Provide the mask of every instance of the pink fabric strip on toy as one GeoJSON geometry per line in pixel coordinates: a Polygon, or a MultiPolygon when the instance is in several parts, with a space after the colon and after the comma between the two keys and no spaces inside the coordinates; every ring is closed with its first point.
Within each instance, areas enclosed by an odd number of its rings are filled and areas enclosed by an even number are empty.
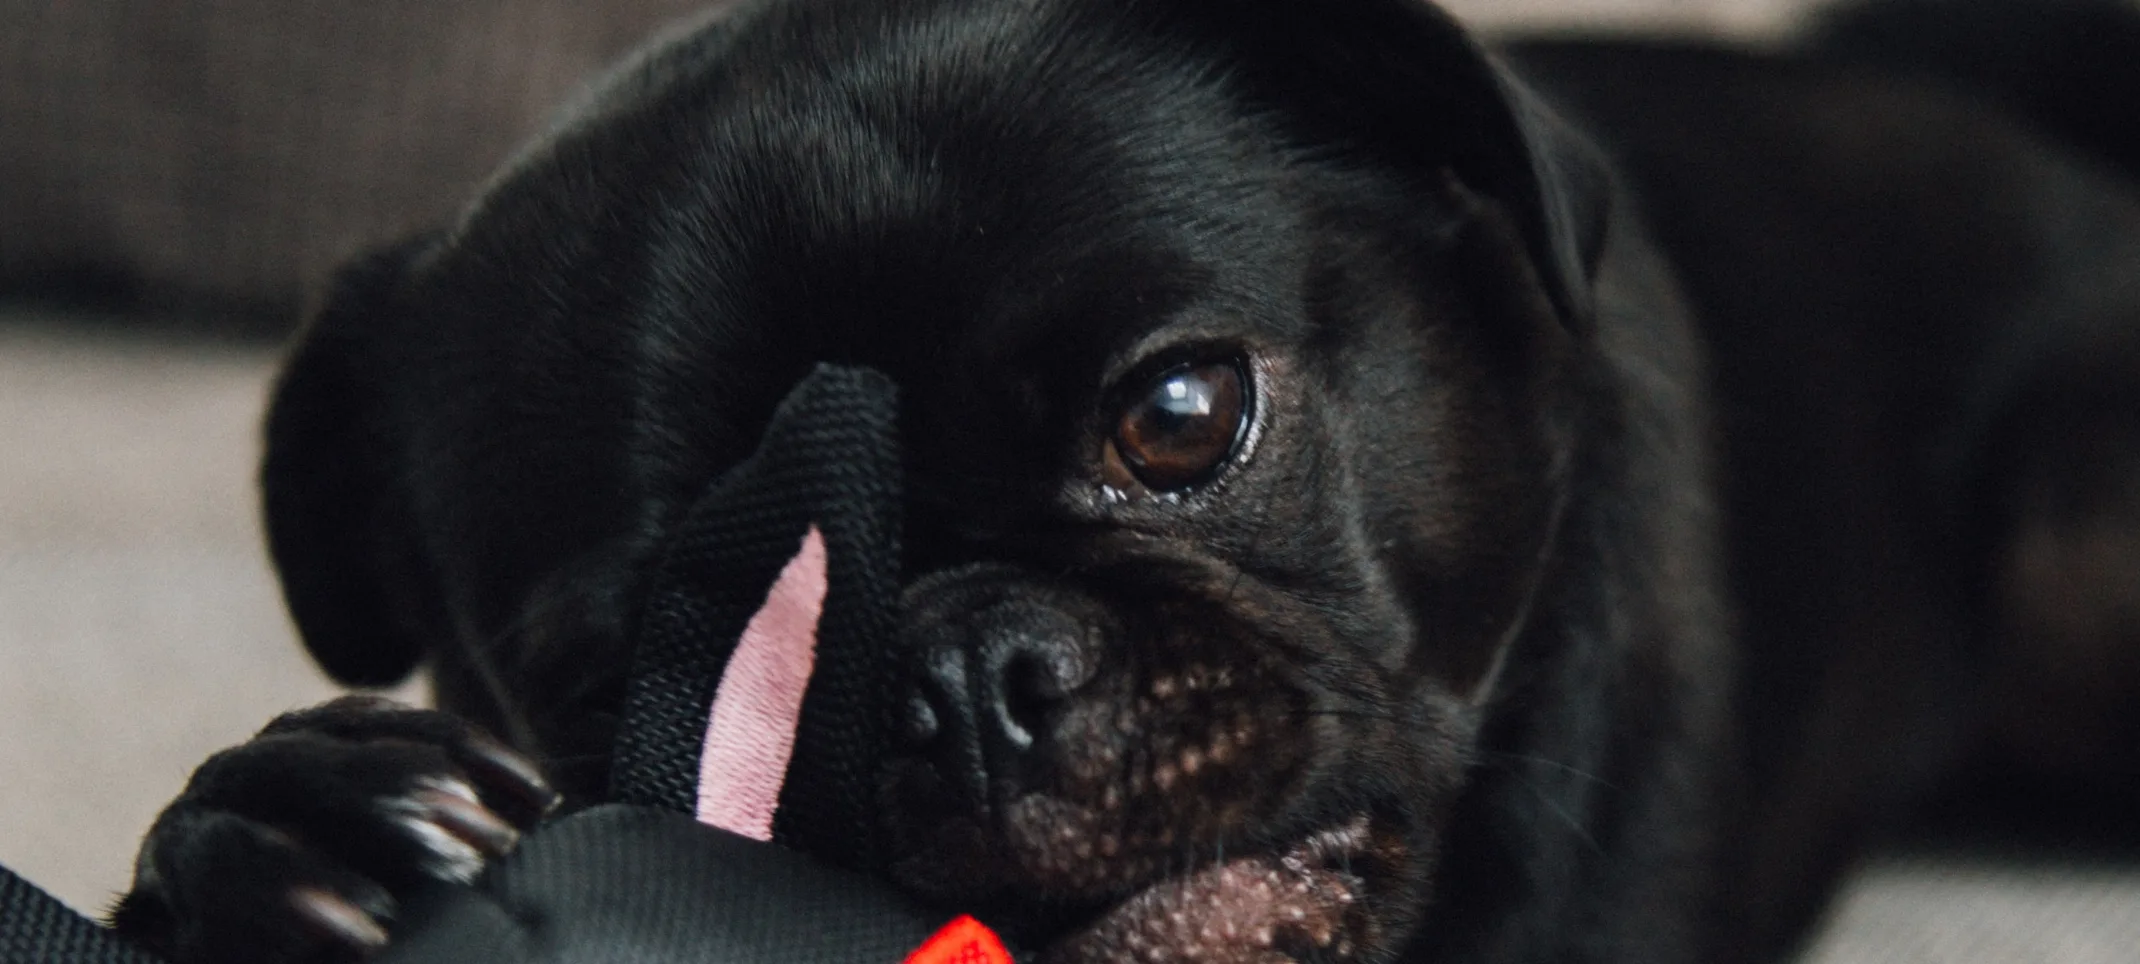
{"type": "Polygon", "coordinates": [[[827,590],[826,551],[822,533],[813,525],[804,537],[799,551],[784,567],[759,611],[752,617],[724,671],[711,708],[702,755],[697,814],[701,822],[761,841],[770,841],[773,817],[794,746],[804,694],[814,665],[818,626],[827,590]]]}

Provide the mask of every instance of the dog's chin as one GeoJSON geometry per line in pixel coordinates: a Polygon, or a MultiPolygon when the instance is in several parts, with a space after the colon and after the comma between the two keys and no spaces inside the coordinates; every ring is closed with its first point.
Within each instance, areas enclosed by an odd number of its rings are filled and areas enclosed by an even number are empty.
{"type": "Polygon", "coordinates": [[[1239,848],[1192,841],[1154,841],[1134,850],[1108,831],[1105,813],[1036,793],[1009,804],[991,829],[968,817],[943,820],[925,836],[931,843],[894,863],[895,880],[924,898],[978,907],[1022,944],[1045,949],[1040,959],[1050,964],[1144,961],[1253,962],[1386,960],[1409,914],[1391,914],[1393,908],[1417,905],[1425,897],[1404,884],[1418,856],[1390,819],[1359,811],[1302,832],[1239,848]]]}

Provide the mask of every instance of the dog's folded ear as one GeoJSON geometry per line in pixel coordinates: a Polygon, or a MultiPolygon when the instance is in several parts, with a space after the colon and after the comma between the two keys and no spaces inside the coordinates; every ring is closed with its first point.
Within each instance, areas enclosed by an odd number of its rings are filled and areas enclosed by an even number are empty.
{"type": "Polygon", "coordinates": [[[309,652],[331,677],[350,686],[388,686],[405,679],[423,657],[424,641],[444,629],[443,609],[397,485],[366,366],[381,323],[396,309],[414,267],[438,244],[426,235],[357,261],[339,274],[324,306],[301,335],[276,386],[269,406],[261,480],[266,532],[288,607],[309,652]]]}
{"type": "Polygon", "coordinates": [[[1525,246],[1564,321],[1579,328],[1588,321],[1590,280],[1604,243],[1612,188],[1607,166],[1598,149],[1556,115],[1446,13],[1424,0],[1183,0],[1201,31],[1234,48],[1253,92],[1280,109],[1311,144],[1368,155],[1429,182],[1451,171],[1471,190],[1504,206],[1521,230],[1525,246]]]}

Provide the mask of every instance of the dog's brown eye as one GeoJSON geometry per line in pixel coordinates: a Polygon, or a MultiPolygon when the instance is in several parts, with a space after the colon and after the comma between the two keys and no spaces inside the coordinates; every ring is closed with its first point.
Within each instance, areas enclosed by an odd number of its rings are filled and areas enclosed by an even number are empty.
{"type": "Polygon", "coordinates": [[[1233,455],[1246,425],[1247,387],[1243,371],[1237,363],[1223,362],[1180,367],[1164,372],[1128,401],[1103,456],[1103,474],[1108,485],[1126,492],[1136,483],[1159,492],[1177,491],[1206,480],[1233,455]]]}

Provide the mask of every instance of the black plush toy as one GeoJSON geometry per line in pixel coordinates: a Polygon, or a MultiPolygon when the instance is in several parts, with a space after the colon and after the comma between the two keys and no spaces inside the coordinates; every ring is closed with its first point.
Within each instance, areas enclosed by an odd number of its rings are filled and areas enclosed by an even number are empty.
{"type": "MultiPolygon", "coordinates": [[[[898,574],[898,459],[895,388],[873,371],[825,366],[805,378],[781,404],[755,454],[711,485],[668,549],[645,608],[613,782],[618,801],[544,826],[470,888],[440,884],[408,908],[380,964],[495,964],[599,960],[621,964],[1008,964],[1013,958],[985,925],[950,911],[917,907],[880,883],[884,849],[875,836],[867,763],[883,753],[896,719],[889,614],[898,574]]],[[[0,870],[0,964],[155,964],[152,960],[13,876],[0,870]]]]}

